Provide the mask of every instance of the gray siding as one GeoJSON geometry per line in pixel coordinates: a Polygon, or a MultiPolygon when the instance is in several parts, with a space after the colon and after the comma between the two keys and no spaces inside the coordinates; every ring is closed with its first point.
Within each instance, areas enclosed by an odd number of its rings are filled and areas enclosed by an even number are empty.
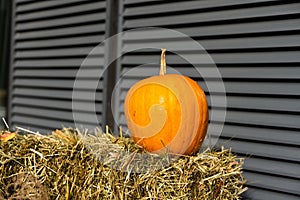
{"type": "MultiPolygon", "coordinates": [[[[246,157],[244,173],[247,180],[246,184],[250,189],[244,194],[244,198],[255,199],[300,199],[300,120],[299,116],[300,106],[299,96],[300,86],[299,82],[300,78],[300,31],[300,3],[296,1],[255,0],[239,1],[168,1],[142,0],[124,0],[124,9],[123,30],[148,26],[163,27],[180,31],[190,36],[201,44],[213,58],[223,78],[226,90],[227,102],[227,112],[225,125],[217,145],[233,149],[238,155],[246,157]]],[[[126,92],[132,84],[142,78],[158,73],[159,59],[159,49],[147,49],[128,53],[123,55],[120,69],[121,80],[118,118],[121,125],[126,126],[123,110],[123,103],[126,92]],[[136,71],[131,71],[137,66],[146,63],[151,63],[136,71]]],[[[184,38],[162,37],[155,31],[137,31],[123,34],[123,51],[142,45],[159,44],[163,47],[171,44],[174,49],[196,60],[199,55],[195,49],[186,47],[184,38]]],[[[167,64],[182,73],[191,77],[199,83],[205,91],[210,107],[212,97],[217,98],[225,94],[209,91],[202,77],[196,76],[190,65],[184,60],[174,54],[168,53],[167,64]]],[[[217,124],[221,122],[218,118],[214,119],[210,118],[210,124],[217,124]]],[[[211,82],[220,81],[212,76],[205,79],[211,82]]],[[[209,69],[209,65],[195,62],[201,65],[203,70],[209,69]]],[[[221,111],[222,107],[216,109],[221,111]]]]}
{"type": "MultiPolygon", "coordinates": [[[[11,125],[16,125],[23,126],[42,131],[47,131],[64,126],[70,126],[74,127],[74,123],[72,113],[72,92],[75,78],[79,68],[83,61],[90,51],[104,39],[105,35],[106,11],[106,1],[72,0],[48,1],[44,1],[14,0],[13,5],[12,54],[11,72],[10,121],[11,125]]],[[[77,106],[75,111],[81,115],[82,121],[77,122],[91,128],[100,125],[91,122],[90,118],[92,118],[94,114],[89,105],[95,103],[90,100],[94,92],[89,87],[76,88],[81,95],[77,98],[73,99],[77,106]]],[[[88,75],[96,74],[92,72],[104,66],[104,47],[100,47],[99,54],[94,56],[97,61],[85,66],[84,70],[88,75]]],[[[96,111],[101,122],[103,108],[102,102],[103,98],[103,80],[101,80],[96,95],[96,111]]],[[[89,76],[87,77],[79,77],[86,82],[85,86],[99,78],[95,76],[89,76]]]]}

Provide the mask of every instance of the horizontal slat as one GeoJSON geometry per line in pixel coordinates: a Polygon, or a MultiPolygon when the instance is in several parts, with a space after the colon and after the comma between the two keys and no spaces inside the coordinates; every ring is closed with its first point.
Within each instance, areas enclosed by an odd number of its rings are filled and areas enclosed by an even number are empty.
{"type": "Polygon", "coordinates": [[[20,5],[22,6],[17,6],[15,11],[16,13],[25,12],[33,11],[38,10],[44,9],[55,8],[60,6],[64,6],[76,3],[87,2],[87,0],[62,0],[58,1],[36,1],[30,4],[20,5]]]}
{"type": "Polygon", "coordinates": [[[84,11],[86,12],[90,12],[95,10],[104,9],[105,9],[106,3],[105,1],[84,1],[88,3],[85,4],[72,6],[58,8],[51,10],[47,10],[32,12],[22,14],[18,14],[16,17],[16,22],[21,22],[31,20],[39,20],[45,18],[50,18],[80,13],[84,11]],[[66,11],[67,8],[67,13],[66,11]]]}
{"type": "MultiPolygon", "coordinates": [[[[280,191],[297,195],[299,195],[300,182],[298,180],[292,179],[287,179],[282,177],[266,175],[262,174],[258,174],[250,172],[245,172],[243,173],[247,181],[247,184],[251,186],[251,185],[267,189],[280,191]],[[270,184],[270,180],[272,180],[272,184],[270,184]]],[[[269,196],[268,199],[270,199],[269,196]]]]}
{"type": "Polygon", "coordinates": [[[75,48],[70,48],[52,49],[48,49],[30,50],[26,50],[16,51],[15,53],[15,57],[16,59],[29,58],[34,58],[32,59],[39,58],[45,58],[52,57],[59,58],[57,57],[76,56],[81,57],[86,56],[90,53],[93,48],[94,47],[79,47],[75,48]]]}
{"type": "Polygon", "coordinates": [[[231,20],[236,20],[249,19],[253,20],[255,18],[270,17],[284,15],[295,14],[299,14],[300,10],[300,3],[292,3],[294,4],[278,5],[262,7],[258,7],[238,9],[205,12],[201,13],[194,13],[181,15],[165,16],[153,16],[150,18],[138,18],[129,20],[129,19],[125,21],[124,26],[125,28],[129,28],[144,27],[145,23],[148,26],[166,26],[183,24],[200,23],[225,22],[231,20]]]}
{"type": "Polygon", "coordinates": [[[146,3],[159,2],[162,0],[125,0],[124,4],[128,5],[131,4],[139,4],[142,3],[140,4],[146,3]]]}
{"type": "MultiPolygon", "coordinates": [[[[261,81],[249,82],[235,82],[227,81],[229,82],[224,82],[225,86],[226,93],[252,94],[262,94],[269,95],[267,94],[286,95],[299,95],[300,93],[300,87],[299,83],[295,82],[265,82],[261,81]]],[[[205,84],[212,84],[212,92],[216,92],[216,90],[214,90],[214,85],[218,82],[210,81],[205,84]]],[[[205,89],[205,85],[200,83],[200,85],[205,89]]],[[[208,91],[207,89],[204,90],[208,91]]]]}
{"type": "Polygon", "coordinates": [[[216,63],[222,63],[226,64],[231,63],[283,63],[296,63],[300,62],[300,56],[298,59],[296,55],[299,55],[300,52],[296,51],[275,51],[273,52],[259,52],[231,53],[221,53],[211,54],[211,55],[213,59],[216,63]]]}
{"type": "Polygon", "coordinates": [[[44,98],[46,99],[41,99],[22,97],[15,97],[12,102],[13,105],[20,105],[28,107],[39,107],[51,109],[58,109],[67,110],[71,112],[72,112],[72,109],[76,111],[95,112],[99,113],[102,112],[102,103],[97,102],[93,103],[92,101],[75,101],[67,100],[69,101],[64,100],[50,99],[44,98]],[[72,106],[73,103],[73,108],[72,106]]]}
{"type": "MultiPolygon", "coordinates": [[[[254,79],[299,79],[300,69],[298,66],[295,66],[282,64],[282,66],[270,65],[272,66],[260,65],[253,66],[244,64],[236,66],[218,66],[217,70],[218,69],[223,79],[226,78],[235,79],[233,78],[254,79]]],[[[217,74],[212,72],[216,70],[216,66],[206,65],[200,66],[198,65],[196,66],[198,71],[193,66],[185,65],[180,66],[174,65],[169,65],[167,69],[167,74],[180,74],[196,78],[202,75],[198,72],[205,74],[205,78],[218,78],[217,74]]],[[[126,78],[148,77],[153,75],[157,75],[159,70],[159,63],[155,64],[147,64],[139,67],[133,68],[132,66],[128,66],[124,65],[122,68],[122,75],[125,74],[126,78]]]]}
{"type": "MultiPolygon", "coordinates": [[[[267,113],[259,112],[243,111],[231,110],[227,110],[226,115],[226,122],[242,124],[247,125],[256,125],[269,126],[281,128],[283,127],[288,128],[295,128],[300,129],[300,119],[297,115],[281,113],[267,113]]],[[[216,116],[215,119],[210,119],[213,121],[222,122],[223,118],[217,118],[219,117],[218,112],[222,117],[223,110],[215,109],[216,116]]]]}
{"type": "MultiPolygon", "coordinates": [[[[187,11],[200,10],[221,8],[225,9],[225,7],[232,6],[239,6],[239,7],[247,5],[249,7],[250,7],[252,3],[260,3],[277,2],[273,0],[265,0],[261,1],[255,0],[246,0],[242,1],[228,0],[220,2],[221,1],[215,0],[211,0],[209,1],[190,1],[174,2],[164,1],[154,5],[135,7],[127,7],[127,2],[125,2],[124,7],[125,5],[125,9],[124,13],[125,17],[133,16],[137,16],[151,14],[151,15],[155,14],[160,15],[158,14],[163,14],[183,11],[187,11]]],[[[196,12],[200,12],[198,11],[193,11],[196,12]]]]}
{"type": "Polygon", "coordinates": [[[103,87],[103,81],[101,80],[96,79],[92,80],[91,79],[87,80],[80,80],[80,85],[79,83],[75,84],[75,80],[61,79],[23,79],[19,78],[14,81],[14,87],[27,87],[40,88],[38,87],[47,88],[67,89],[88,89],[97,88],[97,86],[102,89],[103,87]]]}
{"type": "Polygon", "coordinates": [[[83,57],[82,59],[78,58],[53,59],[41,60],[20,60],[15,62],[15,67],[61,67],[78,67],[82,65],[83,66],[103,66],[104,62],[104,58],[103,57],[95,58],[89,58],[85,60],[83,57]],[[82,62],[85,61],[84,63],[82,62]]]}
{"type": "MultiPolygon", "coordinates": [[[[59,110],[29,107],[25,107],[17,105],[15,105],[12,109],[12,114],[26,115],[33,116],[39,118],[46,118],[55,119],[58,121],[67,121],[72,122],[74,119],[74,115],[79,116],[75,119],[77,119],[79,123],[92,123],[97,124],[96,119],[98,118],[95,118],[96,113],[92,112],[91,113],[83,112],[77,112],[73,111],[73,112],[59,110]]],[[[99,122],[103,121],[101,115],[96,116],[98,117],[99,122]]]]}
{"type": "MultiPolygon", "coordinates": [[[[200,40],[196,41],[207,51],[216,50],[225,50],[248,49],[271,48],[300,47],[300,35],[281,35],[279,36],[267,36],[247,37],[223,38],[204,40],[200,40]]],[[[190,45],[191,42],[185,38],[181,39],[164,40],[160,39],[155,41],[147,39],[139,40],[135,40],[132,42],[124,42],[124,49],[135,48],[140,48],[142,43],[146,47],[151,45],[156,46],[166,46],[173,50],[184,51],[182,50],[187,50],[191,51],[194,50],[192,44],[190,45]]],[[[199,46],[194,45],[195,48],[199,46]]]]}
{"type": "Polygon", "coordinates": [[[14,115],[16,116],[12,116],[12,121],[14,126],[22,126],[22,127],[30,129],[30,126],[34,126],[43,127],[50,130],[60,129],[63,127],[74,127],[74,123],[72,123],[68,121],[60,121],[51,119],[47,119],[39,118],[28,116],[18,115],[14,115]]]}
{"type": "Polygon", "coordinates": [[[42,30],[23,32],[17,32],[15,35],[15,39],[16,41],[20,41],[32,39],[36,40],[37,39],[47,38],[60,37],[64,37],[68,36],[70,37],[75,35],[79,35],[86,34],[86,35],[98,33],[104,34],[105,27],[105,23],[96,23],[98,24],[85,25],[81,25],[73,27],[57,28],[58,29],[42,30]]]}
{"type": "Polygon", "coordinates": [[[52,39],[42,40],[26,41],[18,42],[15,47],[16,50],[23,49],[45,48],[61,47],[79,45],[87,45],[85,46],[92,45],[96,45],[101,43],[104,38],[102,35],[97,35],[95,36],[89,36],[85,37],[83,36],[79,37],[61,38],[52,39]]]}
{"type": "Polygon", "coordinates": [[[263,34],[283,34],[283,32],[290,31],[290,32],[295,31],[295,32],[300,30],[299,26],[296,25],[300,23],[300,18],[294,19],[287,19],[289,20],[282,19],[278,19],[271,21],[259,21],[239,23],[240,22],[230,24],[222,25],[223,24],[211,26],[204,26],[199,29],[199,27],[195,27],[191,26],[191,27],[176,28],[175,30],[179,31],[191,37],[211,37],[220,36],[218,37],[233,35],[251,35],[256,34],[254,35],[263,34]]]}
{"type": "Polygon", "coordinates": [[[258,200],[264,200],[268,199],[277,200],[299,200],[299,196],[292,195],[284,193],[279,193],[275,191],[265,190],[257,188],[251,188],[251,187],[242,195],[245,196],[245,199],[258,200]]]}
{"type": "MultiPolygon", "coordinates": [[[[72,97],[73,91],[69,90],[60,90],[56,89],[54,90],[48,89],[28,88],[24,88],[18,87],[13,90],[13,93],[14,97],[22,96],[23,97],[42,98],[57,99],[72,100],[72,97]]],[[[76,98],[73,99],[75,100],[79,100],[90,101],[94,99],[95,98],[97,102],[98,101],[103,101],[103,96],[102,92],[95,92],[97,93],[90,91],[76,91],[76,98]],[[95,97],[93,96],[96,95],[95,97]]]]}
{"type": "Polygon", "coordinates": [[[90,23],[88,24],[95,23],[104,23],[105,17],[106,17],[105,12],[99,12],[97,13],[84,14],[86,15],[82,16],[83,15],[75,16],[65,17],[58,19],[46,19],[42,21],[37,21],[22,23],[17,23],[15,27],[15,32],[27,31],[43,29],[47,29],[62,28],[65,26],[73,26],[90,23]]]}
{"type": "Polygon", "coordinates": [[[75,127],[74,127],[74,123],[70,123],[69,121],[59,121],[51,119],[46,119],[27,116],[26,116],[17,115],[12,117],[12,121],[14,126],[20,126],[26,128],[31,129],[31,127],[39,127],[35,129],[40,131],[40,126],[43,130],[47,130],[48,129],[50,133],[52,130],[59,129],[63,128],[63,127],[77,128],[80,130],[82,130],[86,128],[92,131],[95,128],[101,126],[98,124],[93,125],[81,123],[76,124],[79,126],[75,127]]]}
{"type": "Polygon", "coordinates": [[[284,161],[276,160],[264,159],[260,158],[248,157],[250,158],[246,158],[244,163],[243,166],[244,169],[263,173],[276,174],[274,175],[287,176],[293,178],[300,178],[299,169],[300,171],[300,164],[294,163],[288,163],[284,161]]]}
{"type": "Polygon", "coordinates": [[[34,0],[16,0],[16,3],[19,4],[30,3],[36,1],[34,0]]]}
{"type": "Polygon", "coordinates": [[[246,154],[250,156],[259,156],[268,158],[273,159],[280,159],[299,162],[300,160],[299,147],[287,146],[281,146],[277,144],[259,143],[251,141],[245,141],[230,139],[225,139],[219,138],[218,142],[218,146],[223,146],[226,148],[231,148],[235,153],[246,154]]]}
{"type": "MultiPolygon", "coordinates": [[[[266,97],[244,96],[231,96],[227,95],[226,97],[227,103],[227,108],[234,108],[259,110],[268,111],[279,111],[296,112],[300,112],[300,99],[298,98],[294,98],[288,97],[290,98],[274,97],[266,97]]],[[[221,95],[210,95],[212,96],[207,95],[208,104],[211,105],[211,101],[212,97],[215,102],[219,102],[223,100],[225,96],[221,95]]]]}
{"type": "MultiPolygon", "coordinates": [[[[295,75],[300,73],[300,68],[296,66],[282,65],[284,66],[265,66],[263,65],[254,67],[243,65],[244,66],[232,67],[220,67],[218,68],[222,76],[222,78],[242,78],[247,79],[245,78],[258,79],[289,79],[299,79],[299,76],[295,75]]],[[[210,70],[208,69],[204,67],[203,70],[210,70]]]]}
{"type": "MultiPolygon", "coordinates": [[[[238,22],[229,24],[207,25],[203,25],[200,29],[199,26],[177,27],[173,30],[178,31],[190,37],[197,37],[199,38],[217,36],[222,37],[220,36],[238,35],[253,34],[258,35],[258,33],[264,34],[269,33],[288,31],[296,31],[300,30],[300,28],[298,25],[300,22],[300,18],[294,19],[279,19],[270,21],[266,21],[244,22],[242,23],[238,22]]],[[[158,29],[138,29],[136,30],[130,30],[130,32],[126,32],[122,35],[124,42],[128,41],[143,40],[161,39],[161,40],[174,38],[182,38],[183,35],[176,33],[170,34],[170,30],[158,29]]]]}
{"type": "MultiPolygon", "coordinates": [[[[197,52],[180,52],[180,55],[188,60],[192,64],[211,64],[212,62],[211,57],[215,63],[220,64],[254,64],[259,63],[257,64],[264,63],[296,63],[300,62],[299,51],[289,51],[271,51],[249,52],[236,52],[216,53],[204,54],[200,52],[196,53],[197,52]]],[[[134,65],[152,63],[156,63],[158,59],[158,56],[146,55],[141,56],[141,55],[135,56],[137,55],[125,55],[122,60],[123,64],[130,65],[134,65]]],[[[179,64],[187,64],[187,61],[177,56],[173,55],[167,55],[167,62],[170,64],[174,63],[179,64]]],[[[143,47],[146,48],[146,46],[143,47]]]]}
{"type": "MultiPolygon", "coordinates": [[[[299,131],[295,130],[287,130],[283,129],[280,127],[272,129],[270,128],[258,127],[254,127],[242,125],[238,126],[239,125],[230,125],[226,124],[223,129],[222,132],[222,136],[230,138],[239,139],[254,140],[262,142],[268,142],[279,143],[287,145],[296,145],[300,146],[300,142],[299,139],[300,135],[299,131]]],[[[282,118],[282,122],[286,119],[282,118]]]]}
{"type": "MultiPolygon", "coordinates": [[[[34,123],[37,121],[33,121],[36,119],[28,118],[31,120],[27,122],[23,122],[26,118],[24,120],[24,117],[18,117],[17,120],[19,120],[18,122],[14,123],[13,122],[13,126],[17,126],[23,128],[24,130],[24,128],[31,131],[38,132],[44,135],[49,135],[53,133],[51,132],[57,129],[60,129],[64,127],[69,128],[75,128],[74,125],[65,122],[64,125],[61,124],[57,126],[48,126],[48,124],[55,125],[57,125],[57,123],[50,120],[48,121],[51,123],[45,123],[47,124],[42,123],[40,124],[34,123]],[[21,122],[20,122],[22,119],[23,121],[21,122]]],[[[87,128],[90,133],[94,133],[94,129],[97,128],[97,129],[101,129],[100,126],[102,125],[96,125],[82,124],[78,124],[77,129],[78,127],[78,130],[82,131],[87,128]]],[[[24,132],[23,129],[22,132],[24,132]]],[[[40,119],[39,122],[41,121],[40,119]]]]}
{"type": "MultiPolygon", "coordinates": [[[[61,69],[57,68],[51,69],[26,69],[19,68],[14,71],[13,75],[17,78],[72,78],[76,77],[76,76],[78,72],[78,69],[72,69],[74,68],[66,69],[61,69]]],[[[103,71],[99,66],[94,67],[96,68],[80,68],[80,77],[78,73],[78,79],[79,78],[94,78],[94,79],[98,78],[99,80],[99,73],[103,71]]]]}
{"type": "MultiPolygon", "coordinates": [[[[253,82],[241,81],[226,81],[225,83],[224,81],[225,89],[226,93],[235,94],[248,94],[271,95],[294,95],[299,96],[300,94],[300,84],[297,82],[271,82],[257,81],[253,82]]],[[[223,90],[220,89],[220,81],[208,80],[207,79],[206,84],[209,84],[210,88],[210,91],[208,91],[207,87],[203,81],[198,81],[198,83],[202,88],[204,91],[209,92],[212,94],[219,93],[223,90]]],[[[127,90],[135,83],[140,79],[123,79],[120,83],[122,91],[123,90],[127,90]]]]}

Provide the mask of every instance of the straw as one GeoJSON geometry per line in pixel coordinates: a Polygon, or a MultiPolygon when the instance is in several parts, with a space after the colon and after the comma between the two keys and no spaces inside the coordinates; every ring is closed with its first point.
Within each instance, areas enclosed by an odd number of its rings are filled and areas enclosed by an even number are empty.
{"type": "Polygon", "coordinates": [[[246,189],[244,185],[245,181],[242,175],[243,159],[237,157],[228,149],[213,150],[209,149],[192,156],[173,157],[168,155],[159,156],[148,153],[143,149],[135,144],[130,138],[113,136],[107,126],[105,134],[98,130],[94,133],[90,133],[86,130],[81,131],[69,128],[53,131],[52,135],[44,136],[37,134],[16,135],[13,139],[6,142],[0,142],[0,200],[5,199],[112,199],[117,200],[140,199],[240,199],[242,194],[246,189]]]}

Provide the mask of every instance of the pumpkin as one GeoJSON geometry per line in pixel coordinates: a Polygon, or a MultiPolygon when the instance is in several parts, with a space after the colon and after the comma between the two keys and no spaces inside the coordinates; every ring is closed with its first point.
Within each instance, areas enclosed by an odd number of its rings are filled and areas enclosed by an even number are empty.
{"type": "Polygon", "coordinates": [[[166,74],[166,64],[165,55],[166,49],[162,49],[161,60],[160,75],[147,78],[135,83],[129,90],[126,96],[124,106],[124,111],[128,127],[134,142],[143,147],[150,152],[160,154],[165,153],[182,155],[189,155],[198,151],[205,137],[208,124],[208,107],[205,94],[198,84],[189,77],[177,74],[166,74]]]}

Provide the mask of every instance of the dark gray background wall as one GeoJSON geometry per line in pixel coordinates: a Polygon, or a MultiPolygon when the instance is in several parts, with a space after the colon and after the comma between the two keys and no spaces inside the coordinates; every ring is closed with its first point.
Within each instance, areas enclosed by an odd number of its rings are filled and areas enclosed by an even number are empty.
{"type": "Polygon", "coordinates": [[[6,83],[7,75],[6,70],[8,69],[7,64],[8,66],[8,58],[9,30],[9,20],[10,16],[9,15],[10,7],[9,2],[2,0],[0,0],[0,30],[1,28],[0,35],[0,54],[1,58],[0,63],[0,90],[6,89],[6,83]]]}
{"type": "MultiPolygon", "coordinates": [[[[97,45],[106,37],[123,30],[148,26],[162,27],[181,31],[199,42],[213,58],[222,75],[226,90],[227,101],[227,114],[223,131],[218,144],[230,148],[240,156],[246,157],[244,172],[249,189],[244,195],[245,199],[300,199],[300,193],[300,100],[300,47],[300,1],[266,0],[240,0],[172,1],[144,0],[104,1],[72,0],[50,1],[14,0],[12,35],[10,106],[9,117],[11,125],[18,125],[42,131],[47,131],[64,126],[74,126],[72,111],[72,93],[75,76],[81,63],[93,47],[97,45]],[[111,13],[112,9],[109,5],[113,2],[122,5],[121,15],[111,13]],[[109,30],[113,23],[115,30],[109,30]]],[[[159,64],[159,51],[154,49],[126,53],[113,65],[115,69],[100,81],[97,92],[97,114],[102,125],[111,123],[107,106],[110,92],[107,86],[110,80],[121,80],[115,101],[116,109],[114,113],[118,122],[124,126],[123,101],[127,90],[135,82],[148,75],[150,69],[159,64]],[[123,75],[137,65],[149,63],[139,74],[123,75]],[[116,77],[112,78],[113,73],[116,77]]],[[[117,51],[121,54],[125,49],[134,45],[146,44],[155,33],[150,31],[137,38],[132,35],[124,33],[113,52],[108,50],[103,46],[102,53],[95,55],[99,62],[86,67],[87,73],[104,66],[106,57],[117,51]]],[[[168,65],[197,81],[205,91],[210,105],[211,98],[226,95],[208,91],[203,77],[195,76],[188,63],[174,54],[168,53],[168,65]]],[[[92,128],[98,124],[91,124],[89,119],[93,114],[93,110],[86,110],[92,102],[90,96],[93,92],[88,87],[77,89],[83,94],[80,99],[73,99],[82,106],[75,111],[85,116],[81,123],[87,127],[92,128]]],[[[183,38],[155,38],[150,41],[164,45],[176,43],[180,47],[183,38]]],[[[184,48],[181,53],[197,58],[196,50],[184,48]]],[[[221,123],[220,119],[210,119],[211,124],[221,123]]],[[[81,77],[88,82],[99,77],[81,77]]],[[[220,81],[211,76],[210,81],[220,81]]]]}
{"type": "MultiPolygon", "coordinates": [[[[54,128],[65,126],[74,126],[72,112],[72,92],[76,73],[87,54],[105,37],[106,9],[106,1],[74,0],[50,1],[39,1],[19,0],[14,2],[12,34],[13,36],[12,42],[10,98],[9,116],[10,124],[28,127],[42,131],[48,131],[54,128]]],[[[74,101],[81,105],[75,112],[81,113],[84,117],[82,122],[88,127],[98,125],[96,124],[89,124],[89,118],[93,111],[84,109],[91,103],[90,96],[94,93],[88,88],[78,88],[82,95],[74,101]]],[[[103,80],[102,80],[97,91],[96,110],[101,122],[103,108],[102,104],[103,96],[103,80]]],[[[92,64],[84,67],[89,75],[91,71],[104,65],[104,46],[101,53],[94,57],[99,61],[96,65],[92,64]]],[[[96,77],[82,77],[83,81],[89,81],[96,77]]]]}
{"type": "MultiPolygon", "coordinates": [[[[7,92],[8,73],[9,66],[9,43],[10,25],[9,21],[10,17],[10,1],[0,0],[0,52],[0,102],[0,116],[6,116],[7,92]]],[[[0,127],[2,127],[1,124],[0,127]]]]}

